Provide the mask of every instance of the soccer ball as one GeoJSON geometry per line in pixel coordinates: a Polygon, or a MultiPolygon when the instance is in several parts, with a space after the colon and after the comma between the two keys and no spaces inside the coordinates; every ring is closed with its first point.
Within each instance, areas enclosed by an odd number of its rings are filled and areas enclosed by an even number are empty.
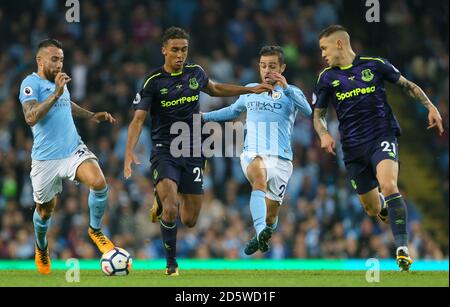
{"type": "Polygon", "coordinates": [[[127,275],[130,273],[132,266],[132,259],[129,253],[124,249],[117,247],[107,252],[102,255],[100,263],[101,263],[101,268],[104,274],[108,276],[122,276],[127,275]]]}

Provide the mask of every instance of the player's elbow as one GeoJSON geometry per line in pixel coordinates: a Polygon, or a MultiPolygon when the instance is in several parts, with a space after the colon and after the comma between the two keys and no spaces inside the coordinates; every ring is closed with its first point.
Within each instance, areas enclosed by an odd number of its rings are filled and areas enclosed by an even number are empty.
{"type": "Polygon", "coordinates": [[[218,97],[223,96],[222,92],[219,87],[219,86],[215,84],[208,85],[206,93],[210,96],[214,97],[218,97]]]}
{"type": "Polygon", "coordinates": [[[25,120],[27,124],[31,127],[35,126],[37,123],[37,119],[32,117],[26,117],[25,120]]]}
{"type": "Polygon", "coordinates": [[[144,124],[146,117],[146,112],[144,112],[137,110],[139,111],[136,111],[135,115],[132,120],[131,125],[135,125],[140,127],[141,126],[144,124]]]}
{"type": "Polygon", "coordinates": [[[304,115],[309,117],[310,116],[312,115],[312,111],[311,107],[308,106],[304,111],[304,115]]]}
{"type": "Polygon", "coordinates": [[[302,112],[301,112],[303,115],[308,117],[312,115],[313,112],[310,106],[309,105],[309,104],[305,105],[304,105],[302,109],[302,112]]]}

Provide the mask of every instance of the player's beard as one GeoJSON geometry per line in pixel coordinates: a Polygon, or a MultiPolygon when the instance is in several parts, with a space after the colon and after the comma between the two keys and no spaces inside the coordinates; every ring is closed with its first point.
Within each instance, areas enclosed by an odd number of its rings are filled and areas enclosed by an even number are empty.
{"type": "Polygon", "coordinates": [[[268,81],[264,80],[264,82],[273,86],[276,86],[278,83],[278,81],[274,79],[269,79],[268,81]]]}
{"type": "Polygon", "coordinates": [[[49,80],[49,81],[54,83],[55,81],[56,73],[53,73],[55,72],[49,69],[48,70],[44,70],[44,74],[47,80],[49,80]]]}

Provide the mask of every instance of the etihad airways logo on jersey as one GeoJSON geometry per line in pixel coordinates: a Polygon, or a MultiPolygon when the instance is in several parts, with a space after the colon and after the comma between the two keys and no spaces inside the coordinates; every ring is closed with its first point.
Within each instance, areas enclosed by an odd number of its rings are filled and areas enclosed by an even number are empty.
{"type": "Polygon", "coordinates": [[[275,103],[256,101],[249,101],[247,104],[247,109],[253,111],[268,111],[275,112],[275,110],[277,110],[282,109],[282,105],[279,103],[275,103]]]}
{"type": "Polygon", "coordinates": [[[338,101],[342,101],[349,98],[356,97],[360,95],[364,95],[374,93],[376,90],[376,86],[371,86],[373,87],[361,88],[357,88],[351,91],[345,92],[346,93],[337,92],[336,95],[338,101]]]}
{"type": "Polygon", "coordinates": [[[175,100],[169,101],[164,101],[166,100],[161,101],[161,105],[164,109],[165,108],[182,104],[186,103],[194,102],[199,100],[199,95],[194,95],[196,96],[185,96],[175,100]]]}

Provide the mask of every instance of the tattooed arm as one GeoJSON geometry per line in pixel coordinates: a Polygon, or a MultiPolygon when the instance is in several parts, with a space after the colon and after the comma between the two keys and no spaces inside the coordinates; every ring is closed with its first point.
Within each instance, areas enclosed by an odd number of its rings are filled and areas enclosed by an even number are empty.
{"type": "Polygon", "coordinates": [[[31,100],[27,102],[22,106],[25,120],[28,125],[32,127],[44,117],[59,98],[59,97],[52,93],[48,98],[41,103],[35,100],[31,100]]]}
{"type": "Polygon", "coordinates": [[[90,119],[96,122],[96,123],[100,123],[102,121],[108,121],[111,123],[115,123],[116,121],[112,116],[112,115],[107,112],[97,112],[95,113],[87,110],[79,106],[75,103],[71,101],[71,108],[73,116],[86,119],[90,119]]]}
{"type": "Polygon", "coordinates": [[[44,117],[64,92],[64,88],[67,83],[72,79],[64,73],[60,72],[55,76],[55,89],[53,93],[49,95],[47,99],[40,103],[35,100],[31,100],[23,105],[23,110],[26,122],[32,127],[44,117]]]}
{"type": "Polygon", "coordinates": [[[87,110],[77,105],[76,103],[72,102],[71,103],[72,116],[87,119],[91,118],[94,114],[94,113],[87,110]]]}
{"type": "Polygon", "coordinates": [[[437,127],[439,134],[442,135],[444,131],[441,116],[439,112],[424,92],[419,86],[412,82],[401,76],[397,83],[407,94],[409,96],[414,99],[419,101],[423,106],[429,110],[428,119],[428,129],[435,127],[437,127]]]}
{"type": "Polygon", "coordinates": [[[336,145],[335,141],[329,133],[327,127],[327,123],[326,119],[327,113],[327,109],[315,108],[314,113],[314,117],[313,122],[315,130],[319,136],[321,141],[321,148],[327,152],[331,154],[336,155],[334,150],[336,145]]]}

